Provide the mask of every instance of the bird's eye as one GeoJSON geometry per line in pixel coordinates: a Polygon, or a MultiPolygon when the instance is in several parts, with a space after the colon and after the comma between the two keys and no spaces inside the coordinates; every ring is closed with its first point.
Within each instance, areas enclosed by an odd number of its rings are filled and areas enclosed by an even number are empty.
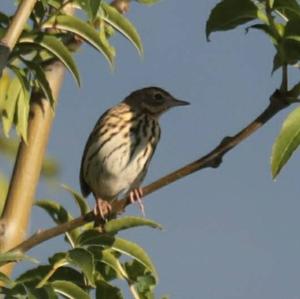
{"type": "Polygon", "coordinates": [[[154,99],[158,101],[164,100],[163,99],[163,97],[161,93],[157,93],[154,95],[154,99]]]}

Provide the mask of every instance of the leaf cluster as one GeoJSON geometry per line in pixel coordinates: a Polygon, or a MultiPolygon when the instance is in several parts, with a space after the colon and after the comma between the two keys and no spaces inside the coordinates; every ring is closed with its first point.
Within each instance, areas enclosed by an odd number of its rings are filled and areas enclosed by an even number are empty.
{"type": "MultiPolygon", "coordinates": [[[[70,1],[54,0],[43,0],[37,2],[30,16],[30,21],[24,29],[16,45],[12,50],[6,63],[7,69],[0,81],[0,113],[4,135],[8,137],[11,129],[15,124],[17,134],[26,142],[30,101],[41,94],[54,106],[55,102],[47,77],[47,66],[57,60],[64,64],[74,78],[78,85],[80,85],[80,75],[73,54],[83,43],[87,43],[103,55],[113,69],[117,52],[108,40],[117,31],[134,45],[140,55],[144,54],[140,36],[132,23],[112,6],[101,0],[74,0],[70,1]],[[84,19],[78,17],[65,14],[63,9],[67,6],[71,6],[85,14],[84,19]]],[[[3,38],[12,18],[0,12],[0,39],[3,38]]]]}
{"type": "MultiPolygon", "coordinates": [[[[262,0],[258,1],[246,0],[223,0],[216,5],[212,10],[206,25],[206,35],[208,40],[212,32],[230,30],[250,22],[252,23],[246,29],[246,33],[251,29],[259,30],[265,34],[273,45],[275,50],[275,54],[273,60],[273,72],[280,69],[282,70],[282,83],[280,88],[281,98],[287,104],[295,103],[299,102],[300,86],[300,81],[290,88],[288,87],[288,72],[289,68],[299,68],[300,54],[300,4],[295,0],[262,0]]],[[[300,125],[300,111],[297,107],[287,118],[284,122],[281,130],[273,146],[271,159],[272,173],[273,177],[276,177],[282,168],[290,158],[294,151],[299,147],[300,141],[300,135],[299,131],[300,125]]]]}
{"type": "MultiPolygon", "coordinates": [[[[162,228],[154,221],[139,217],[124,217],[108,221],[101,229],[95,227],[90,223],[65,234],[65,240],[70,249],[64,252],[59,252],[50,257],[48,264],[38,266],[20,275],[17,279],[13,280],[2,274],[0,278],[7,286],[1,289],[1,293],[7,298],[59,298],[58,294],[71,298],[91,298],[91,291],[96,289],[96,298],[124,298],[121,289],[114,284],[118,279],[126,282],[133,293],[140,298],[154,298],[154,288],[158,280],[158,275],[151,259],[142,247],[135,243],[116,236],[121,230],[130,229],[134,227],[147,226],[153,228],[162,228]]],[[[52,200],[41,200],[36,202],[37,206],[45,210],[57,225],[69,221],[74,218],[63,206],[52,200]]],[[[14,251],[0,255],[0,265],[10,262],[26,260],[38,262],[18,251],[14,251]]],[[[82,215],[86,214],[90,209],[85,199],[78,193],[67,186],[63,187],[71,194],[82,215]]]]}

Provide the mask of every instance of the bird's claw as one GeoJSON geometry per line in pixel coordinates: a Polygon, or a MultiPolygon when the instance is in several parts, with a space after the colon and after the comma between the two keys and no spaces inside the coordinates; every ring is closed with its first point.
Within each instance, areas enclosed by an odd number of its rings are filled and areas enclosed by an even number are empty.
{"type": "Polygon", "coordinates": [[[146,217],[145,213],[145,209],[142,201],[143,193],[143,192],[142,188],[137,188],[133,190],[129,193],[130,204],[131,203],[138,203],[140,209],[143,216],[144,217],[146,217]]]}
{"type": "Polygon", "coordinates": [[[94,216],[95,214],[96,219],[99,219],[103,221],[107,221],[108,217],[111,213],[112,212],[112,208],[111,204],[107,201],[100,199],[102,198],[97,198],[96,200],[96,204],[93,211],[94,211],[94,216]]]}

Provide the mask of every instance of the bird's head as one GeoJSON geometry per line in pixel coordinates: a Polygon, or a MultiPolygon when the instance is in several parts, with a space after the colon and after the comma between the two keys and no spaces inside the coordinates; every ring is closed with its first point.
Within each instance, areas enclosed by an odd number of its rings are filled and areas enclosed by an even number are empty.
{"type": "Polygon", "coordinates": [[[155,117],[159,117],[163,113],[170,109],[170,108],[178,106],[189,105],[189,102],[183,101],[175,98],[169,93],[161,88],[157,87],[147,87],[133,92],[123,101],[134,109],[138,109],[155,117]]]}

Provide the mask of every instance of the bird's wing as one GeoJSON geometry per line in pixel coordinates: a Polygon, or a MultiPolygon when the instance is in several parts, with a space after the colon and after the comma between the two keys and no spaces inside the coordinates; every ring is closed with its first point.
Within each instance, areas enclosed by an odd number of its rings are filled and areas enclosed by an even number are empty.
{"type": "Polygon", "coordinates": [[[87,183],[85,179],[85,172],[84,174],[86,156],[89,149],[91,145],[94,141],[95,135],[98,132],[103,120],[108,113],[109,111],[108,109],[99,119],[96,124],[94,128],[90,134],[86,143],[85,147],[81,161],[80,174],[80,183],[81,191],[84,197],[86,197],[91,193],[91,189],[89,185],[87,183]]]}
{"type": "MultiPolygon", "coordinates": [[[[131,187],[131,189],[138,188],[143,181],[147,173],[149,166],[149,164],[155,152],[158,143],[160,139],[161,132],[159,124],[158,124],[154,126],[153,122],[151,127],[150,127],[152,135],[151,136],[148,145],[149,149],[144,149],[144,151],[147,151],[147,155],[146,160],[143,167],[139,173],[138,174],[131,187]],[[153,137],[156,136],[155,138],[153,137]]],[[[132,158],[134,158],[134,155],[132,155],[132,158]]]]}

